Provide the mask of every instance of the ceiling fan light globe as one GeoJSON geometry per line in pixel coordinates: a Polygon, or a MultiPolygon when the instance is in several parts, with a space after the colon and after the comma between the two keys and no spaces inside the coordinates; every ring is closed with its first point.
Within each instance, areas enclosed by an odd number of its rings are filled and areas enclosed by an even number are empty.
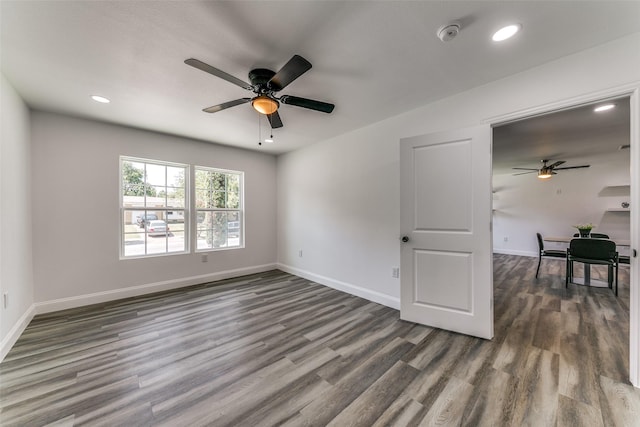
{"type": "Polygon", "coordinates": [[[552,177],[552,175],[551,171],[547,171],[543,170],[538,173],[538,178],[543,179],[548,179],[552,177]]]}
{"type": "Polygon", "coordinates": [[[255,110],[262,114],[267,115],[272,114],[278,110],[279,105],[278,101],[275,100],[265,95],[260,95],[252,100],[252,105],[255,110]]]}

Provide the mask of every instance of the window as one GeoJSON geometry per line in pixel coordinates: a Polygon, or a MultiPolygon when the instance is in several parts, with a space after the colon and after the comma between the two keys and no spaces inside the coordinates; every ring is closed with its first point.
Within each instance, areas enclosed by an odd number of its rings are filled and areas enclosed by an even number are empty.
{"type": "Polygon", "coordinates": [[[175,253],[183,253],[187,251],[188,222],[183,219],[188,218],[187,187],[188,166],[163,162],[121,157],[120,161],[121,203],[121,257],[135,257],[175,253]]]}
{"type": "Polygon", "coordinates": [[[197,223],[196,230],[197,250],[234,248],[243,247],[244,243],[243,228],[243,174],[239,172],[199,167],[195,167],[195,204],[197,223]]]}

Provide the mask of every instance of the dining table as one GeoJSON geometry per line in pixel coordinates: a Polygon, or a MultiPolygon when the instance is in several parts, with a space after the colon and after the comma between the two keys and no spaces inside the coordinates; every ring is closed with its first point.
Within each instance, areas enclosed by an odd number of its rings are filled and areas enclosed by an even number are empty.
{"type": "MultiPolygon", "coordinates": [[[[584,279],[577,278],[573,278],[573,283],[581,284],[589,286],[602,287],[608,287],[608,283],[600,281],[595,280],[591,280],[591,264],[584,264],[584,279]]],[[[552,237],[545,237],[542,239],[546,242],[559,243],[564,243],[569,244],[571,240],[581,238],[579,237],[552,237]]],[[[630,240],[618,239],[605,239],[613,241],[616,245],[616,247],[630,247],[630,240]]]]}

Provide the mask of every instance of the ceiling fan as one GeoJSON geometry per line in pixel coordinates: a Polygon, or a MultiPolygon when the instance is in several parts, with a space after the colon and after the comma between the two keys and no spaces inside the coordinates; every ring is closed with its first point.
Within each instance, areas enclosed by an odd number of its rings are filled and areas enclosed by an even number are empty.
{"type": "Polygon", "coordinates": [[[547,179],[557,174],[555,171],[560,170],[576,169],[581,168],[587,168],[591,165],[585,165],[566,167],[559,168],[560,164],[561,165],[567,162],[565,161],[557,161],[549,165],[547,164],[551,160],[541,160],[542,164],[542,167],[538,169],[528,168],[511,168],[517,170],[525,170],[529,172],[524,172],[513,174],[514,176],[519,175],[532,173],[536,172],[539,179],[547,179]]]}
{"type": "Polygon", "coordinates": [[[296,106],[327,113],[331,113],[335,106],[329,103],[288,95],[279,96],[275,95],[307,71],[312,68],[312,64],[299,55],[295,55],[277,72],[267,69],[259,68],[251,70],[248,75],[250,84],[212,66],[193,58],[185,60],[186,64],[216,76],[252,92],[256,95],[230,101],[203,109],[204,112],[213,113],[232,107],[250,102],[254,109],[259,113],[266,115],[272,128],[282,128],[283,124],[279,115],[278,110],[280,103],[296,106]]]}

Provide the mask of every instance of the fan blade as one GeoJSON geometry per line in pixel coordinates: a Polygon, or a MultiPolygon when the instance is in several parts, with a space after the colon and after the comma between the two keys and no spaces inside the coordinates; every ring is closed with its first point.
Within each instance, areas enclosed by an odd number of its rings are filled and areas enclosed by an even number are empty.
{"type": "Polygon", "coordinates": [[[333,104],[323,102],[304,98],[293,96],[288,95],[284,95],[279,99],[282,103],[301,107],[309,109],[323,112],[327,113],[331,113],[336,106],[333,104]]]}
{"type": "Polygon", "coordinates": [[[527,174],[538,172],[538,170],[533,170],[529,172],[526,172],[518,173],[511,175],[514,176],[520,175],[527,174]]]}
{"type": "Polygon", "coordinates": [[[511,169],[520,170],[526,170],[533,171],[537,171],[540,169],[534,168],[513,168],[511,169]]]}
{"type": "Polygon", "coordinates": [[[548,166],[550,168],[556,168],[556,167],[565,163],[567,162],[565,161],[558,161],[548,166]]]}
{"type": "Polygon", "coordinates": [[[236,100],[230,101],[203,109],[203,111],[209,113],[213,113],[218,112],[225,109],[239,105],[249,102],[252,98],[242,98],[236,100]]]}
{"type": "Polygon", "coordinates": [[[184,61],[186,64],[223,79],[229,82],[248,90],[253,90],[253,88],[250,84],[243,81],[223,71],[209,65],[194,58],[191,58],[184,61]]]}
{"type": "Polygon", "coordinates": [[[275,111],[274,113],[267,115],[267,118],[270,124],[272,129],[279,128],[283,127],[283,124],[279,115],[278,111],[275,111]]]}
{"type": "Polygon", "coordinates": [[[570,169],[587,168],[591,166],[589,165],[583,165],[579,166],[568,167],[558,168],[554,168],[554,170],[566,170],[570,169]]]}
{"type": "Polygon", "coordinates": [[[312,65],[304,58],[298,55],[294,55],[270,80],[268,83],[269,88],[275,91],[279,91],[288,85],[307,71],[312,68],[312,65]]]}

